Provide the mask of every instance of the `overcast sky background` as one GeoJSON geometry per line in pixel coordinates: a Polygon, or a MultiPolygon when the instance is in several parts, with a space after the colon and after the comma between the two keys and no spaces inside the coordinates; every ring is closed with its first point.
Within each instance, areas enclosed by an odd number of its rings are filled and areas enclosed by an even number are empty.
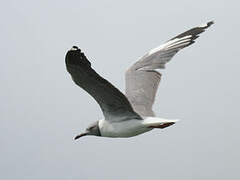
{"type": "Polygon", "coordinates": [[[239,114],[240,90],[239,79],[240,75],[239,42],[240,23],[239,2],[231,0],[208,0],[194,1],[190,0],[172,1],[156,1],[152,0],[144,1],[135,0],[131,1],[124,0],[118,1],[103,0],[99,1],[88,0],[68,1],[43,1],[9,0],[1,3],[0,10],[0,79],[1,83],[0,104],[0,179],[8,180],[19,179],[29,180],[56,179],[60,180],[73,179],[110,180],[131,179],[198,180],[214,180],[239,179],[240,156],[239,131],[240,121],[239,114]],[[92,63],[94,69],[124,92],[124,71],[141,56],[151,49],[182,32],[213,19],[216,23],[204,33],[200,37],[195,44],[179,52],[172,60],[164,71],[154,109],[158,116],[168,118],[180,118],[181,122],[164,130],[155,130],[139,136],[127,139],[117,139],[94,137],[85,137],[74,142],[73,137],[87,127],[90,123],[103,117],[100,109],[96,102],[86,93],[74,84],[66,70],[64,60],[67,50],[76,45],[81,48],[92,63]]]}

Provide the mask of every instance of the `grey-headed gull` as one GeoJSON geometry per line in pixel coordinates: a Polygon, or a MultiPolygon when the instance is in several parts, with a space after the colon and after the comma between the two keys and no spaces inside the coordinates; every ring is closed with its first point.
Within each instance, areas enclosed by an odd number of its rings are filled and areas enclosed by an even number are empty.
{"type": "Polygon", "coordinates": [[[65,58],[67,70],[71,75],[72,78],[75,83],[90,94],[98,103],[104,115],[104,119],[99,120],[90,125],[84,132],[76,136],[75,140],[83,136],[90,135],[106,137],[132,137],[149,131],[155,128],[163,129],[176,123],[177,120],[168,119],[156,117],[152,109],[159,83],[161,78],[161,73],[155,70],[165,68],[165,64],[170,61],[175,54],[180,50],[194,43],[199,36],[199,34],[205,31],[205,29],[212,25],[213,21],[207,23],[189,30],[176,36],[160,46],[151,50],[141,58],[127,70],[125,75],[126,79],[126,91],[125,95],[121,92],[109,82],[98,74],[92,69],[91,64],[84,54],[77,46],[73,46],[67,53],[65,58]]]}

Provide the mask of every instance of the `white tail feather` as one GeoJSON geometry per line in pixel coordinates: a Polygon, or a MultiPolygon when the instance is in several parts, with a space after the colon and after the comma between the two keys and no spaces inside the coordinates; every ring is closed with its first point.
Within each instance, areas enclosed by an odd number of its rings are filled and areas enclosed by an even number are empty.
{"type": "Polygon", "coordinates": [[[153,117],[148,117],[144,119],[143,123],[145,127],[155,127],[160,126],[166,124],[174,124],[180,120],[176,119],[172,120],[174,119],[168,119],[153,117]]]}

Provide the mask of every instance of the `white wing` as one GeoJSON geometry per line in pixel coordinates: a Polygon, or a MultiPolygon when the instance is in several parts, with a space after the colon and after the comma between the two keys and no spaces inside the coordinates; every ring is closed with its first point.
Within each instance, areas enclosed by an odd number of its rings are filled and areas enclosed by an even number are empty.
{"type": "Polygon", "coordinates": [[[139,114],[143,116],[155,116],[152,110],[152,106],[154,102],[158,86],[161,78],[161,74],[154,69],[164,69],[166,63],[170,61],[175,54],[180,50],[194,43],[194,40],[198,38],[200,33],[204,32],[206,28],[207,28],[213,24],[212,21],[198,27],[193,28],[171,39],[162,45],[158,47],[153,49],[128,69],[125,76],[126,80],[126,95],[133,107],[135,111],[139,114]]]}

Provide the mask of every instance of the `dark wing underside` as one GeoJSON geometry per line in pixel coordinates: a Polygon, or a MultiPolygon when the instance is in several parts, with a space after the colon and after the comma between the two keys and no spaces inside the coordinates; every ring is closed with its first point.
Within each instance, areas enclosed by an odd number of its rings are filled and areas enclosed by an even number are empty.
{"type": "Polygon", "coordinates": [[[127,98],[116,88],[110,83],[94,71],[91,67],[91,63],[87,60],[86,56],[82,53],[80,49],[75,50],[71,50],[67,52],[65,60],[66,64],[67,70],[71,75],[72,78],[75,83],[86,91],[97,101],[100,106],[102,110],[106,120],[113,121],[119,121],[131,118],[142,119],[133,109],[127,98]]]}

